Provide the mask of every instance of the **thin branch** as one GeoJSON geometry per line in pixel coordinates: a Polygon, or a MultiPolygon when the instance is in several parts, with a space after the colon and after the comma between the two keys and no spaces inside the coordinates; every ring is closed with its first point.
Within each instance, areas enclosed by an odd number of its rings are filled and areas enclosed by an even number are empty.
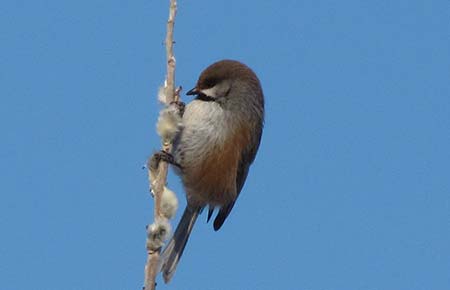
{"type": "MultiPolygon", "coordinates": [[[[166,47],[167,67],[167,71],[165,85],[164,89],[166,105],[179,100],[178,92],[175,92],[175,58],[173,52],[173,34],[177,5],[176,0],[170,0],[169,16],[167,24],[167,31],[165,43],[166,47]]],[[[159,222],[163,223],[167,222],[167,218],[161,213],[161,201],[164,188],[167,179],[168,165],[166,162],[161,162],[158,168],[158,172],[155,180],[150,180],[150,168],[148,168],[148,173],[152,191],[154,196],[154,217],[155,223],[159,222]]],[[[156,287],[156,277],[158,273],[161,247],[156,250],[150,247],[149,238],[147,238],[147,250],[148,254],[145,269],[145,273],[144,290],[154,290],[156,287]]],[[[172,148],[172,144],[164,139],[162,149],[170,154],[172,148]]]]}
{"type": "Polygon", "coordinates": [[[173,51],[173,43],[174,45],[173,37],[173,33],[175,21],[176,12],[177,8],[177,4],[176,0],[170,0],[169,18],[167,24],[167,33],[165,42],[166,48],[167,65],[166,88],[166,96],[169,103],[172,101],[178,101],[177,96],[175,96],[175,63],[176,63],[173,51]]]}

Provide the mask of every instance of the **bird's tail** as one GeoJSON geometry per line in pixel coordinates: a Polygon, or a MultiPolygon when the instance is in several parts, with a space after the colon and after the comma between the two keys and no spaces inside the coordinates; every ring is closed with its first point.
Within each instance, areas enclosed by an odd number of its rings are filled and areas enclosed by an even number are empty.
{"type": "Polygon", "coordinates": [[[182,255],[190,234],[193,228],[195,222],[200,212],[200,208],[193,208],[186,207],[183,214],[181,219],[177,227],[173,236],[162,253],[162,259],[161,270],[165,283],[168,283],[171,279],[176,270],[177,265],[182,255]]]}

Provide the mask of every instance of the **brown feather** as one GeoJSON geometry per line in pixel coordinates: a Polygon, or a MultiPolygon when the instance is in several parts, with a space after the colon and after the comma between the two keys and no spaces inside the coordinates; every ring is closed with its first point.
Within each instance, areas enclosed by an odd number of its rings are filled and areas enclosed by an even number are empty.
{"type": "Polygon", "coordinates": [[[249,141],[249,130],[248,126],[241,126],[239,129],[233,132],[231,138],[226,138],[226,142],[220,146],[216,146],[205,158],[202,162],[200,167],[186,170],[187,173],[184,177],[184,183],[188,192],[187,192],[189,204],[202,206],[209,204],[216,206],[222,206],[234,201],[237,195],[236,188],[236,180],[239,162],[241,157],[241,153],[244,147],[249,141]]]}

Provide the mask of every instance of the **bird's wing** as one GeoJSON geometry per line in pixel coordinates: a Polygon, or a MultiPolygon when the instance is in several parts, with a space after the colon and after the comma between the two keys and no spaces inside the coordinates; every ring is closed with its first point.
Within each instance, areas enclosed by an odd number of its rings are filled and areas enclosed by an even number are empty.
{"type": "Polygon", "coordinates": [[[226,205],[221,208],[214,221],[213,227],[215,231],[219,230],[228,216],[232,209],[242,189],[248,174],[250,166],[254,160],[260,144],[262,133],[262,124],[257,128],[258,132],[255,136],[255,139],[250,142],[251,145],[246,148],[241,155],[241,158],[239,162],[237,171],[236,180],[236,197],[233,201],[226,205]]]}

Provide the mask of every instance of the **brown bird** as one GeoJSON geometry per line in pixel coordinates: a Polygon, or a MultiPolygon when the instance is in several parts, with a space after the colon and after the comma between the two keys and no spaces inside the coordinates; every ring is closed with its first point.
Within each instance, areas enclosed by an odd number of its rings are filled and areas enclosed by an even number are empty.
{"type": "Polygon", "coordinates": [[[247,66],[237,61],[231,60],[222,60],[211,65],[202,72],[195,87],[186,94],[194,95],[195,99],[186,106],[182,119],[182,128],[174,139],[172,154],[176,172],[181,176],[187,199],[187,206],[173,236],[162,253],[162,262],[161,269],[166,284],[172,278],[198,215],[205,207],[209,206],[208,222],[215,209],[219,209],[214,221],[214,230],[219,230],[230,213],[241,191],[249,171],[250,166],[254,160],[260,143],[263,128],[264,116],[264,97],[260,82],[254,72],[247,66]]]}

